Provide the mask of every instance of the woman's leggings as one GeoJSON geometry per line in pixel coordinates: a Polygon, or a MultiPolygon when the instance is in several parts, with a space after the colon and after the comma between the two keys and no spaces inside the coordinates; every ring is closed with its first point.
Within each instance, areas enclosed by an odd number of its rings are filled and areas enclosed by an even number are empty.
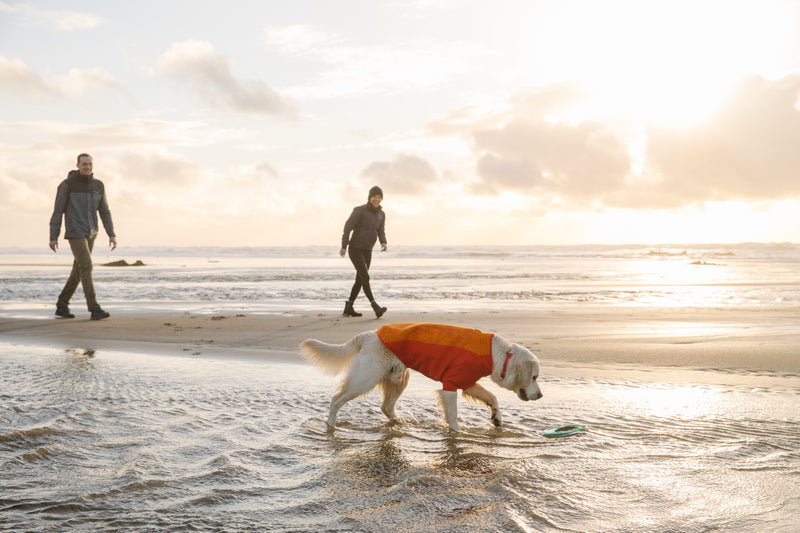
{"type": "Polygon", "coordinates": [[[372,302],[374,300],[369,281],[370,277],[368,271],[371,262],[372,250],[365,250],[349,247],[348,251],[349,257],[356,270],[356,278],[350,294],[349,301],[354,302],[362,288],[366,297],[372,302]]]}

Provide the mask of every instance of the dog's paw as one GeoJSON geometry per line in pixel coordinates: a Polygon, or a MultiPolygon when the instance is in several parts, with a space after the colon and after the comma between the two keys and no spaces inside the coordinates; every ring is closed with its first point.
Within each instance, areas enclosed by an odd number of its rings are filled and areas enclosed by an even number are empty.
{"type": "Polygon", "coordinates": [[[491,420],[495,427],[502,427],[502,420],[499,411],[496,411],[492,413],[491,420]]]}
{"type": "Polygon", "coordinates": [[[457,432],[461,432],[462,430],[459,424],[457,423],[449,423],[448,426],[451,431],[457,432]]]}

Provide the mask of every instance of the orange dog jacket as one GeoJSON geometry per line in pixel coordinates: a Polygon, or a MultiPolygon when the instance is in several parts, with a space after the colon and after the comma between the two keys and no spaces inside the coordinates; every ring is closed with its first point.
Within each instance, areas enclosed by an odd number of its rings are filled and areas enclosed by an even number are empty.
{"type": "Polygon", "coordinates": [[[434,380],[441,382],[445,391],[454,391],[471,387],[481,378],[490,375],[493,369],[492,346],[493,334],[483,332],[479,330],[454,326],[428,323],[397,323],[383,326],[377,332],[382,343],[398,357],[403,364],[434,380]]]}

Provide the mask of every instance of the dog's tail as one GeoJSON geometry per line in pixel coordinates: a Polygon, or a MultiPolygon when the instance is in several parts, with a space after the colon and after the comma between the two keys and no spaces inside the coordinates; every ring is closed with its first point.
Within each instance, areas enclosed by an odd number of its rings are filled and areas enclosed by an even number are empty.
{"type": "Polygon", "coordinates": [[[348,366],[351,359],[361,348],[363,342],[362,338],[364,334],[360,334],[350,339],[347,343],[340,345],[334,345],[325,343],[315,339],[308,339],[301,342],[299,346],[301,355],[307,360],[316,366],[320,367],[325,374],[331,375],[335,375],[348,366]]]}

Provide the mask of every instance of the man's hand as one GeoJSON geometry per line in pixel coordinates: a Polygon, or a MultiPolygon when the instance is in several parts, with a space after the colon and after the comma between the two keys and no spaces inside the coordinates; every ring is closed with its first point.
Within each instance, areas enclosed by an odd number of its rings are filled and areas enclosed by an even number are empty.
{"type": "Polygon", "coordinates": [[[342,248],[339,253],[341,257],[344,257],[346,253],[346,248],[342,248]]]}
{"type": "Polygon", "coordinates": [[[381,251],[383,252],[387,251],[387,244],[383,243],[385,244],[381,244],[381,251]]]}
{"type": "Polygon", "coordinates": [[[109,242],[109,246],[110,246],[112,251],[116,249],[117,245],[117,241],[115,237],[110,237],[109,242]]]}
{"type": "Polygon", "coordinates": [[[54,252],[56,252],[58,247],[58,241],[56,240],[52,241],[50,241],[49,244],[50,249],[54,252]]]}

